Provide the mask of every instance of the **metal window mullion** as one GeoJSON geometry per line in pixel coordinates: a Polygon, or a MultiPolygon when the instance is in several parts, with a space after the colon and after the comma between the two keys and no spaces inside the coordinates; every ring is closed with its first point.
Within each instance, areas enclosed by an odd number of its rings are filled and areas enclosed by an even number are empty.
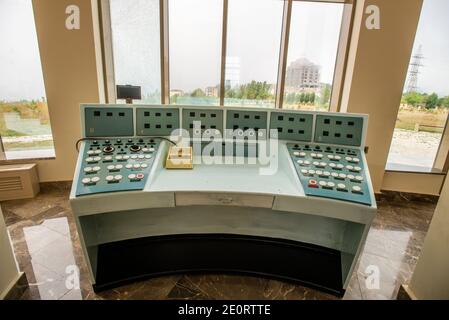
{"type": "Polygon", "coordinates": [[[348,62],[350,45],[351,41],[354,21],[355,10],[355,6],[351,4],[345,4],[344,7],[339,39],[336,61],[334,69],[334,74],[331,93],[331,97],[329,105],[329,111],[336,112],[340,112],[341,108],[341,104],[344,87],[344,84],[348,62]]]}
{"type": "Polygon", "coordinates": [[[160,53],[161,75],[161,104],[170,104],[170,97],[169,68],[169,23],[168,0],[160,0],[159,8],[160,14],[160,53]]]}
{"type": "Polygon", "coordinates": [[[219,105],[224,106],[225,97],[226,91],[225,85],[226,77],[226,70],[227,48],[227,42],[228,20],[228,16],[229,0],[223,0],[223,10],[222,33],[222,40],[221,63],[221,69],[220,88],[219,92],[220,98],[219,105]]]}
{"type": "Polygon", "coordinates": [[[292,4],[292,0],[288,0],[284,2],[284,9],[282,22],[280,51],[279,58],[278,75],[276,93],[276,97],[275,108],[281,109],[283,106],[284,95],[285,85],[285,79],[287,63],[289,42],[291,24],[292,4]]]}
{"type": "Polygon", "coordinates": [[[99,7],[100,33],[102,50],[103,68],[104,86],[106,101],[108,103],[116,103],[116,85],[115,74],[114,57],[112,35],[112,29],[110,7],[110,0],[99,0],[99,7]]]}

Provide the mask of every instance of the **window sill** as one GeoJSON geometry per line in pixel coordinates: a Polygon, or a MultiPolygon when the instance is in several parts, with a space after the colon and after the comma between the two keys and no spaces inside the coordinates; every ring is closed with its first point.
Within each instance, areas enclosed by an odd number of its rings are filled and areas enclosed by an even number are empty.
{"type": "Polygon", "coordinates": [[[49,149],[45,150],[40,150],[18,151],[5,151],[5,159],[0,159],[0,164],[13,163],[28,161],[51,160],[55,160],[56,158],[54,149],[49,149]]]}
{"type": "Polygon", "coordinates": [[[430,174],[441,175],[445,175],[446,173],[440,170],[432,168],[426,167],[407,165],[399,164],[387,163],[386,167],[386,171],[389,172],[407,173],[420,174],[430,174]]]}

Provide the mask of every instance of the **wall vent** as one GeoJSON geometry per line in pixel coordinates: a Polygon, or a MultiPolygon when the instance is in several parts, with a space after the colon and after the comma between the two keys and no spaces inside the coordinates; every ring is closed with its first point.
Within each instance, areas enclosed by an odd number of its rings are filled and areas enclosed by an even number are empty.
{"type": "Polygon", "coordinates": [[[0,201],[32,198],[36,196],[39,191],[39,182],[37,172],[37,166],[34,164],[20,164],[18,165],[8,165],[0,166],[0,201]]]}

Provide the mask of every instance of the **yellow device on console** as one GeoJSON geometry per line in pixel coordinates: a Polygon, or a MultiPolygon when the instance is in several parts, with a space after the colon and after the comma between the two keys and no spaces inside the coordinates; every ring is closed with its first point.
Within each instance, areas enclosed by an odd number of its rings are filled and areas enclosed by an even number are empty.
{"type": "Polygon", "coordinates": [[[193,147],[170,147],[167,157],[166,162],[166,169],[193,169],[193,147]]]}

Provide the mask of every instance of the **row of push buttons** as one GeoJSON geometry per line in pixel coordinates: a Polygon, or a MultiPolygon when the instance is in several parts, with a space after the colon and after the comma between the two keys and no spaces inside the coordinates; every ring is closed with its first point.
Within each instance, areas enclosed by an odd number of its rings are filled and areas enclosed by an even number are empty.
{"type": "MultiPolygon", "coordinates": [[[[81,182],[85,185],[91,185],[96,184],[102,180],[98,177],[95,177],[91,178],[84,178],[81,182]]],[[[114,176],[110,175],[105,178],[105,179],[108,183],[119,182],[124,179],[122,175],[118,175],[114,176]]],[[[139,181],[143,179],[144,179],[145,175],[141,173],[142,174],[131,174],[128,176],[129,180],[134,181],[139,181]]]]}
{"type": "Polygon", "coordinates": [[[316,170],[311,169],[311,170],[304,169],[300,171],[303,175],[307,175],[312,176],[316,174],[321,177],[330,178],[328,177],[333,177],[337,179],[345,179],[347,178],[352,181],[357,182],[361,182],[365,179],[361,176],[347,175],[348,174],[332,172],[316,170]]]}
{"type": "MultiPolygon", "coordinates": [[[[336,189],[340,191],[347,192],[348,191],[346,185],[342,183],[336,184],[333,182],[321,181],[313,180],[309,180],[309,187],[312,188],[317,188],[321,187],[327,189],[332,189],[336,187],[338,188],[336,189]]],[[[362,193],[362,188],[359,186],[353,186],[351,190],[355,193],[362,193]]]]}
{"type": "Polygon", "coordinates": [[[319,168],[325,168],[329,165],[330,168],[335,169],[341,170],[345,168],[350,171],[355,172],[361,172],[362,168],[357,166],[353,166],[349,165],[345,166],[342,164],[329,163],[329,164],[325,162],[313,162],[305,160],[298,160],[297,163],[301,166],[309,166],[313,164],[315,166],[319,168]]]}
{"type": "MultiPolygon", "coordinates": [[[[360,159],[355,157],[346,157],[345,160],[352,163],[359,163],[360,161],[360,159]]],[[[314,159],[323,159],[324,157],[324,155],[319,153],[311,153],[310,156],[314,159]]],[[[327,156],[330,160],[337,161],[338,161],[342,159],[342,157],[338,155],[329,155],[327,156]]],[[[303,158],[307,156],[307,153],[303,152],[293,152],[294,156],[303,158]]]]}
{"type": "MultiPolygon", "coordinates": [[[[150,155],[134,155],[130,156],[128,155],[120,156],[120,155],[115,157],[115,160],[120,161],[126,161],[130,159],[135,160],[142,160],[146,159],[148,160],[152,158],[152,156],[150,155]]],[[[86,162],[89,163],[97,163],[101,161],[109,162],[113,161],[114,158],[111,156],[107,156],[103,158],[99,157],[90,157],[86,158],[86,162]]]]}

